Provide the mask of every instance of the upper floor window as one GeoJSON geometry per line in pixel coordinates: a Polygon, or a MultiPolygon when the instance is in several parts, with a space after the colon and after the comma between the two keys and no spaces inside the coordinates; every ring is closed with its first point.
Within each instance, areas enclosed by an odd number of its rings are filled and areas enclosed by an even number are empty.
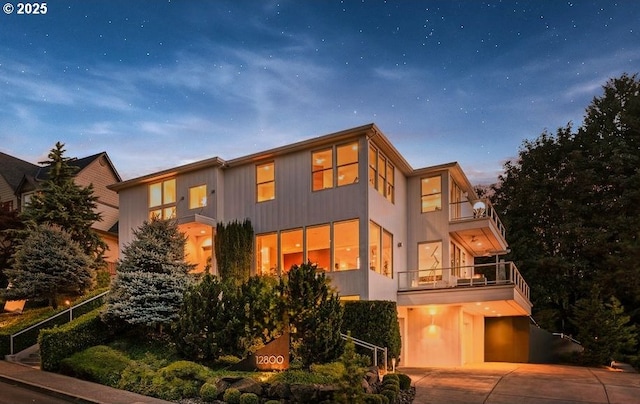
{"type": "Polygon", "coordinates": [[[394,201],[394,178],[395,170],[393,166],[386,156],[380,152],[377,148],[370,144],[369,151],[369,184],[388,200],[393,203],[394,201]]]}
{"type": "Polygon", "coordinates": [[[312,153],[312,190],[314,191],[346,185],[352,184],[358,182],[358,143],[354,142],[342,145],[338,145],[335,149],[335,160],[334,157],[334,149],[333,147],[316,151],[312,153]]]}
{"type": "Polygon", "coordinates": [[[434,242],[426,242],[418,243],[418,258],[419,282],[424,283],[434,282],[442,280],[442,241],[436,241],[434,242]]]}
{"type": "Polygon", "coordinates": [[[393,235],[371,220],[369,226],[369,231],[370,269],[388,277],[393,278],[393,235]]]}
{"type": "Polygon", "coordinates": [[[325,189],[333,187],[333,167],[332,148],[321,150],[312,153],[312,187],[314,191],[325,189]]]}
{"type": "Polygon", "coordinates": [[[171,219],[176,217],[176,180],[174,179],[167,180],[155,183],[149,185],[149,206],[150,210],[149,214],[150,218],[167,219],[171,219]]]}
{"type": "Polygon", "coordinates": [[[421,179],[421,212],[441,211],[442,207],[442,201],[441,194],[442,190],[441,181],[441,175],[421,179]]]}
{"type": "Polygon", "coordinates": [[[268,162],[270,163],[261,164],[256,166],[256,188],[257,202],[267,201],[275,199],[275,162],[268,162]]]}
{"type": "Polygon", "coordinates": [[[207,206],[207,189],[206,185],[202,185],[189,188],[189,209],[195,209],[205,207],[207,206]]]}

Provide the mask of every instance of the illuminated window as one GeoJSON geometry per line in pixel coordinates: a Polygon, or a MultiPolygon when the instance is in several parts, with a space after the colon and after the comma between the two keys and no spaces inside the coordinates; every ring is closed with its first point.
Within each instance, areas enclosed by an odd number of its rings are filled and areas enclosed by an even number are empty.
{"type": "Polygon", "coordinates": [[[312,153],[312,183],[313,191],[316,191],[333,187],[333,167],[332,148],[323,150],[312,153]]]}
{"type": "Polygon", "coordinates": [[[271,200],[275,199],[275,167],[274,162],[256,165],[256,178],[257,200],[259,202],[271,200]]]}
{"type": "Polygon", "coordinates": [[[381,268],[382,270],[382,274],[388,277],[393,278],[393,235],[387,231],[385,229],[382,233],[382,264],[381,268]]]}
{"type": "Polygon", "coordinates": [[[340,145],[335,148],[336,157],[334,165],[333,153],[335,149],[329,148],[313,152],[312,155],[312,187],[313,191],[317,191],[330,188],[353,184],[358,182],[358,143],[354,142],[348,144],[340,145]]]}
{"type": "Polygon", "coordinates": [[[442,241],[437,241],[435,242],[426,242],[418,244],[418,259],[419,281],[421,283],[427,283],[442,280],[442,241]]]}
{"type": "Polygon", "coordinates": [[[198,186],[189,188],[189,209],[193,209],[205,207],[207,206],[207,189],[206,185],[202,185],[198,186]]]}
{"type": "Polygon", "coordinates": [[[421,212],[439,211],[442,209],[441,192],[441,176],[433,176],[435,177],[421,178],[421,212]]]}
{"type": "Polygon", "coordinates": [[[457,244],[450,242],[451,266],[451,274],[455,276],[462,277],[466,277],[471,275],[466,275],[468,268],[466,268],[466,255],[465,251],[460,248],[457,244]]]}
{"type": "Polygon", "coordinates": [[[391,202],[394,203],[394,195],[395,191],[394,186],[394,179],[395,171],[394,167],[386,156],[385,156],[374,146],[370,145],[369,150],[369,184],[379,192],[383,196],[391,202]]]}
{"type": "Polygon", "coordinates": [[[373,222],[369,222],[369,268],[373,271],[380,273],[381,271],[381,255],[380,253],[381,249],[380,245],[381,231],[381,227],[373,222]]]}
{"type": "Polygon", "coordinates": [[[149,206],[150,210],[149,217],[151,218],[164,219],[171,219],[176,217],[176,179],[171,179],[149,185],[149,206]]]}
{"type": "Polygon", "coordinates": [[[270,234],[260,235],[256,236],[256,265],[257,273],[264,276],[274,276],[278,274],[277,269],[277,234],[275,233],[270,234]]]}
{"type": "Polygon", "coordinates": [[[336,148],[337,154],[337,186],[349,185],[358,182],[358,142],[348,144],[339,146],[336,148]]]}
{"type": "Polygon", "coordinates": [[[303,229],[297,229],[282,231],[280,235],[281,245],[281,264],[282,272],[285,273],[289,271],[293,265],[300,265],[305,263],[303,255],[304,251],[303,242],[303,229]]]}
{"type": "Polygon", "coordinates": [[[314,226],[306,228],[306,244],[307,260],[313,264],[317,265],[317,268],[322,270],[329,271],[331,262],[330,251],[330,227],[327,223],[327,225],[314,226]]]}
{"type": "Polygon", "coordinates": [[[344,221],[334,223],[334,241],[333,245],[334,265],[334,271],[340,271],[354,269],[359,269],[359,219],[344,221]]]}

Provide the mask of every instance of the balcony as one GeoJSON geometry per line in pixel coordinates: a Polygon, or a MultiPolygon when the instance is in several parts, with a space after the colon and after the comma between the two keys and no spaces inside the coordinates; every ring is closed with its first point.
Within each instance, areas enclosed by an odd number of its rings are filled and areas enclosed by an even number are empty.
{"type": "Polygon", "coordinates": [[[467,250],[472,252],[474,256],[490,256],[507,249],[506,234],[505,228],[488,199],[473,201],[468,200],[449,204],[449,215],[450,221],[449,230],[453,238],[467,250]]]}
{"type": "Polygon", "coordinates": [[[531,314],[530,290],[528,285],[513,262],[500,262],[491,264],[484,264],[464,267],[398,272],[398,306],[450,305],[462,305],[466,311],[485,316],[519,316],[531,314]],[[459,274],[449,276],[450,273],[459,274]]]}

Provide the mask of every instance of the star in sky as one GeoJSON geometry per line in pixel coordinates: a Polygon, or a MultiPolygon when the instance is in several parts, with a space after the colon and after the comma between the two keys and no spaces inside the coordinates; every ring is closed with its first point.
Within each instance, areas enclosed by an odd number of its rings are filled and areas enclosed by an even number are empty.
{"type": "Polygon", "coordinates": [[[81,157],[106,150],[124,179],[214,156],[229,159],[372,122],[376,123],[415,169],[458,160],[475,184],[495,182],[505,160],[515,157],[522,141],[567,124],[579,125],[588,104],[609,78],[640,70],[640,9],[635,0],[556,1],[548,0],[508,1],[265,1],[66,0],[47,3],[45,15],[0,14],[0,151],[34,162],[41,161],[57,140],[64,142],[70,155],[81,157]]]}

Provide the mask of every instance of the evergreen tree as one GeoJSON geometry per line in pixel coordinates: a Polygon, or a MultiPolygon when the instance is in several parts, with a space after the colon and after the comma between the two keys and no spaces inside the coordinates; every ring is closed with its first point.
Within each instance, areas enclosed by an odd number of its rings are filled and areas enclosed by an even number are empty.
{"type": "Polygon", "coordinates": [[[48,156],[49,160],[39,163],[46,165],[48,169],[48,176],[41,188],[31,199],[30,203],[26,205],[21,215],[23,220],[32,226],[47,223],[61,227],[79,244],[84,253],[94,258],[95,263],[94,267],[100,266],[103,262],[103,256],[108,246],[91,227],[94,222],[102,220],[101,216],[96,210],[97,197],[93,193],[93,186],[81,187],[74,182],[74,176],[78,169],[73,164],[72,159],[64,156],[64,144],[57,142],[55,148],[51,150],[48,156]]]}
{"type": "Polygon", "coordinates": [[[70,235],[60,228],[45,224],[32,229],[15,254],[13,268],[6,271],[12,286],[5,292],[8,299],[47,299],[51,307],[57,308],[58,298],[63,295],[80,296],[92,286],[91,258],[86,255],[75,241],[71,239],[70,235]]]}
{"type": "Polygon", "coordinates": [[[214,247],[220,277],[225,281],[233,281],[237,286],[248,280],[251,274],[251,267],[253,256],[253,240],[254,232],[250,220],[246,220],[241,223],[236,220],[226,225],[219,223],[216,228],[214,247]]]}
{"type": "Polygon", "coordinates": [[[630,317],[624,314],[624,309],[620,304],[619,300],[614,297],[610,298],[608,303],[603,303],[598,288],[594,287],[590,296],[579,300],[573,308],[573,316],[571,320],[578,329],[577,338],[584,348],[581,360],[587,365],[602,365],[609,364],[613,359],[621,360],[625,354],[632,352],[637,340],[636,326],[629,324],[630,317]]]}
{"type": "Polygon", "coordinates": [[[365,403],[364,389],[361,387],[365,372],[361,359],[356,352],[354,340],[348,332],[348,337],[344,345],[344,351],[340,358],[340,362],[344,365],[344,371],[338,383],[339,390],[334,395],[335,402],[341,404],[361,404],[365,403]]]}
{"type": "Polygon", "coordinates": [[[338,296],[331,288],[324,272],[317,270],[317,266],[310,263],[299,266],[293,266],[287,275],[287,279],[282,279],[280,285],[281,294],[286,308],[285,321],[289,322],[293,356],[299,358],[304,366],[308,367],[313,363],[326,363],[338,358],[342,352],[343,344],[340,334],[342,323],[343,309],[338,296]]]}
{"type": "Polygon", "coordinates": [[[105,320],[118,319],[130,324],[154,328],[159,327],[160,332],[167,325],[178,319],[178,315],[185,291],[189,283],[188,272],[195,267],[185,262],[184,248],[186,243],[186,236],[179,231],[176,221],[155,219],[144,223],[140,228],[134,231],[134,240],[124,247],[122,254],[123,258],[118,263],[115,277],[105,313],[105,320]]]}
{"type": "Polygon", "coordinates": [[[10,268],[12,256],[14,255],[17,244],[15,238],[17,232],[23,229],[23,224],[16,211],[7,211],[0,209],[0,289],[6,288],[8,284],[8,279],[6,276],[5,271],[10,268]]]}

